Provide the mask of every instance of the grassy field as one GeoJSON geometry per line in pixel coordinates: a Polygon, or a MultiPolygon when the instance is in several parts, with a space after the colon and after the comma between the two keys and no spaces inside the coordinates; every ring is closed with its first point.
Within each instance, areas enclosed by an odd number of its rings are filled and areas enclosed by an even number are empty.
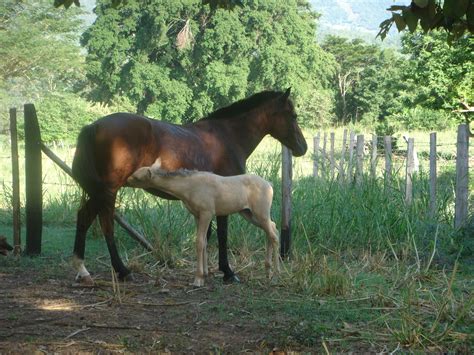
{"type": "MultiPolygon", "coordinates": [[[[115,286],[110,280],[107,249],[96,225],[89,234],[86,255],[87,264],[97,279],[104,280],[100,287],[89,292],[96,302],[108,302],[102,312],[117,312],[121,308],[137,315],[132,321],[146,329],[146,310],[132,308],[131,303],[143,302],[144,295],[156,295],[152,302],[178,302],[184,306],[172,307],[161,314],[164,324],[153,323],[157,330],[169,325],[173,330],[151,342],[150,337],[132,336],[118,326],[101,338],[78,334],[73,350],[103,349],[110,350],[231,351],[247,350],[268,351],[272,349],[327,352],[342,351],[449,351],[472,352],[474,345],[473,271],[474,265],[472,229],[457,231],[453,228],[454,200],[455,132],[443,132],[438,135],[439,155],[438,210],[435,220],[428,216],[427,153],[430,134],[421,132],[414,133],[423,171],[415,177],[414,202],[410,207],[404,203],[404,159],[400,155],[394,161],[395,176],[388,189],[380,173],[375,179],[367,175],[362,186],[324,178],[312,179],[311,138],[315,132],[307,132],[309,151],[305,157],[294,160],[292,239],[291,259],[285,262],[281,275],[270,283],[266,280],[263,266],[264,234],[235,215],[230,218],[229,240],[231,264],[243,281],[240,285],[224,286],[219,277],[212,278],[205,290],[194,292],[190,285],[194,260],[194,221],[180,203],[154,199],[140,190],[122,189],[117,203],[119,212],[156,246],[154,253],[145,253],[117,225],[116,232],[123,257],[140,279],[122,292],[119,303],[115,286]],[[229,332],[222,340],[214,335],[225,330],[229,332]],[[186,315],[198,311],[199,321],[186,315]],[[179,319],[180,329],[175,329],[175,319],[179,319]]],[[[34,291],[47,300],[49,296],[38,291],[38,285],[55,280],[63,297],[72,291],[67,286],[74,279],[74,272],[69,264],[73,244],[75,215],[82,195],[72,181],[50,162],[44,160],[44,206],[43,256],[35,259],[9,257],[0,259],[0,275],[13,285],[14,275],[20,275],[37,287],[34,291]]],[[[280,220],[280,146],[270,139],[265,139],[248,162],[248,170],[271,180],[276,191],[272,213],[277,225],[280,220]]],[[[19,333],[0,333],[0,350],[23,344],[19,350],[31,350],[40,344],[50,350],[59,350],[54,344],[69,344],[64,338],[47,337],[44,333],[60,330],[45,328],[45,332],[24,336],[19,333]]],[[[11,235],[10,168],[5,142],[0,154],[2,189],[0,193],[0,234],[11,235]]],[[[215,236],[210,243],[211,268],[218,268],[215,236]]],[[[55,148],[59,155],[70,165],[73,149],[55,148]]],[[[336,131],[336,147],[342,144],[342,128],[336,131]]],[[[68,310],[72,325],[79,321],[74,312],[68,310]]],[[[75,300],[82,307],[92,302],[79,299],[75,300]]],[[[472,207],[474,186],[471,178],[470,185],[472,207]]],[[[11,286],[10,293],[24,291],[11,286]]]]}

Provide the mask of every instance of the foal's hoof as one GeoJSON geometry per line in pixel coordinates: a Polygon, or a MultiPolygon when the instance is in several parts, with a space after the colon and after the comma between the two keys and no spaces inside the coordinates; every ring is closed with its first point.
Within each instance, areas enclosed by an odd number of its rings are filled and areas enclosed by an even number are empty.
{"type": "Polygon", "coordinates": [[[224,275],[223,280],[225,284],[241,283],[239,282],[241,282],[238,276],[234,274],[230,275],[224,275]]]}
{"type": "Polygon", "coordinates": [[[88,287],[93,286],[94,286],[94,282],[91,276],[90,275],[87,275],[83,276],[77,276],[75,280],[79,285],[88,287]]]}

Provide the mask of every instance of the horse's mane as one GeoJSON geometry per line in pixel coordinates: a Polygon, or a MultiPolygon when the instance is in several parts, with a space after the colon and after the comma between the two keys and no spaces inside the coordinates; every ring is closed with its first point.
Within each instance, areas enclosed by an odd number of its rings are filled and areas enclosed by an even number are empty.
{"type": "Polygon", "coordinates": [[[264,91],[253,95],[249,97],[238,101],[228,106],[219,109],[211,113],[207,116],[200,120],[215,120],[217,119],[233,117],[249,111],[257,107],[263,103],[267,101],[275,98],[284,94],[283,92],[277,91],[264,91]]]}

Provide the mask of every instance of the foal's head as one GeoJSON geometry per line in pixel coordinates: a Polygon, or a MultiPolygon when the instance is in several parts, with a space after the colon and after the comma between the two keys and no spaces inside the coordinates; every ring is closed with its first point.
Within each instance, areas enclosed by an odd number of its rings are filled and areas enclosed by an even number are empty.
{"type": "Polygon", "coordinates": [[[152,186],[150,186],[152,175],[151,167],[142,167],[135,171],[127,180],[127,186],[143,188],[148,188],[152,186]]]}
{"type": "Polygon", "coordinates": [[[289,98],[291,88],[288,88],[281,96],[275,99],[275,104],[272,108],[273,111],[270,115],[272,122],[272,127],[270,131],[270,134],[288,148],[291,149],[294,156],[301,156],[305,154],[307,150],[307,144],[305,139],[297,122],[297,115],[292,102],[289,98]]]}

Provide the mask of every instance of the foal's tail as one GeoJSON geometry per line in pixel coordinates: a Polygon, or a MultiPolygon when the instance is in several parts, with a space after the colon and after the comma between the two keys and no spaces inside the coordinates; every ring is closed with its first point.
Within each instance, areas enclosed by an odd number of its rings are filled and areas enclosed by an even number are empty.
{"type": "Polygon", "coordinates": [[[93,124],[83,127],[78,137],[76,149],[72,165],[72,173],[73,177],[90,197],[95,196],[105,190],[105,185],[97,173],[95,158],[95,153],[94,149],[95,145],[96,125],[93,124]]]}

